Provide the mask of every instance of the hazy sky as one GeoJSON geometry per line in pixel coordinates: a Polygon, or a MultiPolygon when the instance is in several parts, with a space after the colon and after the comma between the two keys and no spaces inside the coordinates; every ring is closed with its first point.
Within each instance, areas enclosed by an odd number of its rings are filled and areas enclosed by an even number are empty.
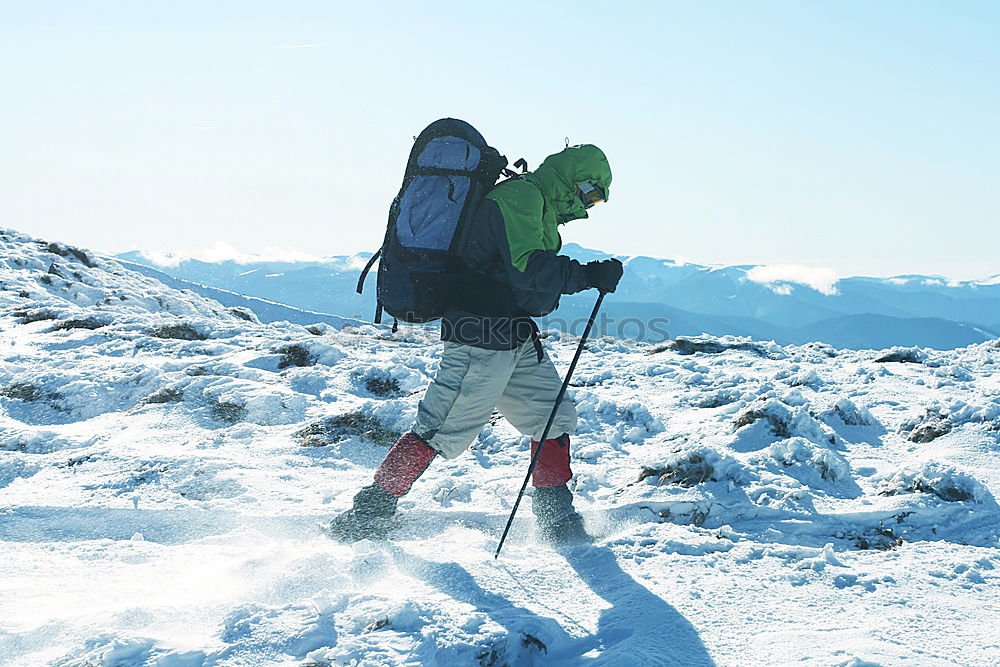
{"type": "Polygon", "coordinates": [[[524,155],[532,166],[570,141],[596,143],[608,153],[615,176],[610,201],[587,220],[563,227],[563,239],[613,252],[685,257],[705,264],[790,263],[829,268],[841,275],[928,273],[975,279],[1000,272],[1000,3],[991,1],[687,2],[276,2],[0,0],[0,225],[101,250],[201,248],[223,240],[245,251],[280,245],[322,255],[375,249],[381,241],[388,204],[398,188],[412,137],[436,117],[453,116],[470,121],[511,160],[524,155]]]}

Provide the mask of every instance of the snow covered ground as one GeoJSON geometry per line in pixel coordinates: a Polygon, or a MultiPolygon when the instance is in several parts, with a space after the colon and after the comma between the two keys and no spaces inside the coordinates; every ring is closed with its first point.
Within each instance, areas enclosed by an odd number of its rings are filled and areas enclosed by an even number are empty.
{"type": "MultiPolygon", "coordinates": [[[[84,252],[0,230],[0,663],[7,665],[484,665],[1000,665],[1000,507],[1000,346],[988,342],[957,350],[840,351],[823,345],[781,346],[744,340],[707,338],[658,347],[606,338],[589,343],[573,385],[581,416],[574,457],[575,489],[597,544],[555,552],[535,543],[526,506],[499,561],[491,555],[527,463],[527,443],[497,414],[465,457],[435,462],[401,504],[406,514],[393,542],[340,545],[322,536],[317,526],[348,505],[397,434],[407,427],[438,359],[433,332],[259,322],[253,314],[177,290],[84,252]]],[[[546,343],[561,369],[568,364],[577,339],[555,335],[546,343]]]]}

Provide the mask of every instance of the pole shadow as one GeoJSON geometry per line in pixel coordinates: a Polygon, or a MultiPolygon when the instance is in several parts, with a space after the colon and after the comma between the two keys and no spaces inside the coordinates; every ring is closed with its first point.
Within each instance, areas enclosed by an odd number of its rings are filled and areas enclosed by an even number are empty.
{"type": "Polygon", "coordinates": [[[393,545],[387,547],[400,570],[417,578],[453,599],[470,604],[506,630],[513,641],[508,641],[506,659],[513,665],[536,664],[573,664],[572,658],[594,649],[597,645],[592,636],[574,637],[567,633],[557,620],[539,615],[528,609],[517,605],[502,595],[483,589],[469,572],[457,563],[429,561],[393,545]],[[531,649],[534,639],[539,641],[546,647],[540,651],[531,649]]]}
{"type": "MultiPolygon", "coordinates": [[[[606,547],[580,547],[562,551],[561,555],[592,591],[612,605],[601,613],[597,632],[584,636],[571,636],[556,619],[539,615],[528,609],[516,605],[502,595],[484,590],[471,574],[457,563],[428,561],[393,545],[388,548],[399,568],[452,598],[470,604],[507,630],[513,639],[537,638],[543,641],[546,647],[544,653],[535,653],[526,664],[654,666],[680,665],[694,667],[715,665],[693,625],[673,607],[652,593],[620,568],[612,551],[606,547]]],[[[520,653],[515,645],[513,653],[520,653]]],[[[515,664],[521,664],[515,655],[515,664]]]]}

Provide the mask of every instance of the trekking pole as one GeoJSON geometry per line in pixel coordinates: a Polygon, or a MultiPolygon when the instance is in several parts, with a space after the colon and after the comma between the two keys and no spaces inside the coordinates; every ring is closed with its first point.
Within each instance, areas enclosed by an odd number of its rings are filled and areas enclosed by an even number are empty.
{"type": "Polygon", "coordinates": [[[561,387],[558,393],[535,452],[531,459],[528,469],[493,558],[497,559],[499,555],[513,522],[516,513],[536,465],[545,442],[567,388],[604,298],[608,292],[601,290],[580,340],[577,348],[561,387]]]}

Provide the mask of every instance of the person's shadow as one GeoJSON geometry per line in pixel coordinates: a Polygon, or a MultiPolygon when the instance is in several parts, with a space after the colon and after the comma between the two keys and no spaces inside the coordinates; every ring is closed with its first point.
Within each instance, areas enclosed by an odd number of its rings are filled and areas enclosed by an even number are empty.
{"type": "MultiPolygon", "coordinates": [[[[521,645],[507,643],[512,665],[528,664],[653,666],[664,665],[698,666],[715,664],[694,628],[679,612],[622,571],[609,548],[591,546],[568,549],[560,554],[591,589],[611,605],[601,613],[596,632],[581,637],[579,631],[572,637],[557,621],[516,605],[504,596],[484,590],[468,572],[457,563],[428,561],[393,545],[390,550],[397,565],[404,571],[453,598],[470,604],[507,630],[513,640],[520,639],[521,645]]],[[[441,660],[448,656],[436,655],[419,657],[441,660]]],[[[543,557],[559,558],[559,554],[552,553],[543,557]]]]}
{"type": "Polygon", "coordinates": [[[581,658],[580,663],[630,666],[671,665],[690,666],[715,665],[693,625],[676,609],[641,585],[621,569],[612,551],[607,547],[590,546],[567,549],[561,554],[591,590],[611,604],[600,615],[598,629],[594,635],[600,650],[593,659],[581,658]]]}

